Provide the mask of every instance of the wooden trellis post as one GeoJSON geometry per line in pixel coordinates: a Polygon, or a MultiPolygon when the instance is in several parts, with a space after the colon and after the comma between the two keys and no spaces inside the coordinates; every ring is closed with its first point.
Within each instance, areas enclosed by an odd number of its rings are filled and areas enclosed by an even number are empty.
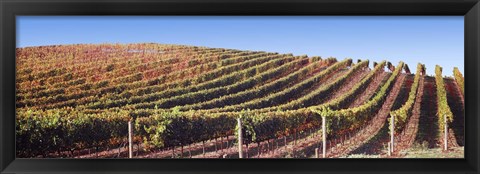
{"type": "Polygon", "coordinates": [[[128,147],[129,153],[129,158],[132,158],[133,156],[133,144],[132,140],[133,136],[133,129],[132,120],[131,118],[128,122],[128,137],[129,149],[128,147]]]}
{"type": "Polygon", "coordinates": [[[326,120],[325,116],[322,116],[322,146],[323,144],[322,149],[322,157],[325,158],[326,156],[326,120]]]}
{"type": "Polygon", "coordinates": [[[388,152],[388,154],[387,152],[388,156],[391,156],[391,142],[386,143],[388,144],[388,148],[387,146],[388,150],[387,148],[388,152]]]}
{"type": "Polygon", "coordinates": [[[243,158],[243,148],[242,150],[243,144],[242,146],[243,141],[242,126],[241,119],[239,118],[237,118],[238,126],[238,146],[239,154],[239,158],[243,158]]]}

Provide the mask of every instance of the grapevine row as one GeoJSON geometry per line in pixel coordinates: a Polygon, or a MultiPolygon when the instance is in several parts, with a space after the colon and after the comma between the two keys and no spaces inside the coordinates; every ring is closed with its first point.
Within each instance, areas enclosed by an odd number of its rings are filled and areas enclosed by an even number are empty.
{"type": "Polygon", "coordinates": [[[351,64],[351,59],[347,59],[336,63],[328,68],[317,74],[307,79],[302,82],[280,92],[269,95],[265,97],[251,100],[245,103],[227,106],[223,108],[219,109],[219,111],[227,112],[230,111],[239,111],[244,108],[257,109],[280,104],[285,101],[293,95],[301,92],[309,88],[313,85],[320,82],[325,80],[333,74],[341,69],[346,67],[351,64]]]}
{"type": "MultiPolygon", "coordinates": [[[[85,83],[77,87],[81,90],[79,94],[65,95],[64,93],[70,89],[60,88],[54,89],[48,89],[48,91],[41,91],[36,94],[44,97],[35,99],[35,98],[27,100],[23,102],[18,102],[21,107],[23,103],[30,104],[37,102],[42,103],[48,103],[52,104],[58,102],[74,99],[79,99],[78,95],[88,96],[99,93],[103,94],[111,92],[122,91],[129,89],[136,89],[141,86],[154,85],[159,83],[164,82],[168,79],[182,79],[182,76],[179,76],[179,73],[164,73],[161,77],[149,80],[145,80],[141,81],[143,79],[143,75],[139,73],[121,77],[119,77],[114,79],[91,83],[85,83]],[[115,83],[115,81],[120,82],[125,82],[120,85],[114,86],[113,85],[109,86],[107,85],[110,84],[115,83]],[[54,98],[63,98],[59,100],[54,98]],[[177,78],[170,77],[172,76],[177,78]]],[[[186,69],[182,71],[172,71],[175,72],[189,72],[194,71],[202,67],[199,65],[186,69]]]]}
{"type": "MultiPolygon", "coordinates": [[[[211,64],[206,64],[210,67],[204,68],[204,64],[187,69],[183,71],[176,71],[172,73],[165,74],[157,78],[151,80],[143,81],[138,81],[131,83],[108,87],[110,81],[106,80],[99,82],[97,82],[92,85],[84,85],[81,87],[83,90],[87,90],[79,94],[72,94],[69,96],[62,95],[58,96],[66,98],[66,102],[51,103],[44,107],[49,108],[54,108],[61,107],[65,106],[64,103],[72,103],[79,102],[78,100],[87,97],[94,97],[94,101],[83,100],[85,101],[89,101],[85,103],[80,101],[81,102],[76,105],[80,105],[93,102],[99,100],[97,96],[92,96],[95,95],[100,94],[103,96],[119,96],[123,97],[135,95],[139,95],[139,93],[144,93],[146,88],[151,90],[149,91],[154,91],[151,89],[156,89],[160,88],[158,84],[165,82],[169,79],[178,79],[170,83],[170,85],[174,85],[180,83],[191,80],[191,79],[182,80],[185,73],[188,73],[202,70],[207,72],[199,75],[201,77],[209,74],[216,73],[220,70],[222,70],[222,68],[211,71],[207,71],[210,69],[215,69],[218,65],[217,61],[211,64]],[[112,92],[119,93],[119,95],[107,94],[109,91],[112,92]]],[[[244,60],[249,60],[265,54],[255,54],[251,55],[236,57],[231,57],[236,61],[228,61],[228,63],[234,63],[234,64],[225,66],[224,68],[233,67],[245,64],[244,60]]],[[[162,87],[168,87],[167,85],[162,87]]]]}
{"type": "MultiPolygon", "coordinates": [[[[279,67],[264,71],[261,67],[252,67],[253,72],[248,72],[250,70],[246,68],[248,74],[244,74],[243,80],[232,80],[237,82],[230,85],[225,85],[196,91],[180,92],[181,95],[175,96],[175,94],[171,94],[167,95],[171,98],[165,98],[154,102],[150,102],[146,105],[141,105],[141,107],[135,107],[138,105],[132,105],[133,107],[140,108],[145,108],[143,107],[151,108],[151,106],[157,106],[160,108],[170,108],[175,106],[179,106],[189,104],[202,102],[206,100],[210,100],[221,96],[246,90],[254,87],[275,78],[285,72],[289,72],[289,70],[295,70],[301,66],[307,64],[309,59],[299,59],[290,63],[282,65],[279,67]]],[[[281,64],[273,63],[274,67],[278,66],[281,64]]],[[[241,77],[242,70],[234,75],[239,74],[241,77]]]]}
{"type": "Polygon", "coordinates": [[[343,95],[327,103],[321,105],[318,107],[324,107],[329,108],[333,110],[345,109],[351,102],[357,98],[357,96],[361,94],[368,86],[375,76],[377,76],[381,73],[384,72],[384,68],[386,63],[386,61],[382,61],[374,67],[374,69],[367,76],[358,83],[349,91],[343,95]]]}
{"type": "MultiPolygon", "coordinates": [[[[197,140],[189,140],[180,138],[176,143],[169,143],[167,144],[159,142],[167,141],[160,137],[168,136],[163,134],[182,134],[181,131],[187,131],[187,129],[180,130],[175,128],[178,124],[196,125],[198,120],[194,119],[196,114],[201,115],[203,119],[222,118],[225,123],[236,125],[235,117],[241,117],[245,132],[244,134],[246,143],[253,142],[259,142],[273,138],[279,135],[287,135],[295,131],[301,131],[319,125],[319,117],[307,108],[289,111],[257,112],[248,110],[239,112],[203,113],[195,111],[179,112],[178,108],[171,111],[160,111],[165,114],[172,113],[183,120],[179,123],[175,123],[175,127],[167,127],[169,126],[157,124],[169,124],[172,122],[163,122],[161,118],[155,118],[161,121],[156,121],[152,120],[154,116],[138,118],[145,124],[150,124],[156,122],[153,126],[144,126],[146,136],[149,137],[144,141],[148,144],[155,144],[159,147],[179,145],[186,143],[198,142],[207,139],[212,139],[219,136],[227,135],[232,132],[231,128],[225,127],[218,130],[223,130],[212,134],[206,134],[198,137],[206,137],[204,138],[194,138],[197,140]],[[156,133],[147,130],[149,129],[157,129],[156,133]],[[163,129],[166,127],[170,128],[167,130],[163,129]]],[[[379,105],[392,85],[392,83],[398,75],[401,68],[402,62],[387,83],[383,85],[380,93],[373,99],[363,106],[353,109],[354,114],[361,115],[360,111],[365,110],[361,113],[365,113],[370,109],[375,106],[379,105]]],[[[198,128],[199,132],[207,132],[208,127],[198,128]]],[[[347,114],[342,115],[349,118],[354,116],[347,117],[347,114]]],[[[136,126],[143,127],[140,123],[136,126]]],[[[190,127],[188,126],[179,126],[182,127],[190,127]]]]}
{"type": "Polygon", "coordinates": [[[453,120],[453,114],[451,111],[447,101],[447,96],[446,92],[445,85],[442,75],[442,69],[443,68],[438,65],[436,65],[435,70],[435,80],[437,88],[436,87],[437,95],[437,103],[438,109],[437,113],[438,119],[439,132],[438,137],[442,136],[444,132],[444,128],[445,124],[450,124],[453,120]]]}
{"type": "Polygon", "coordinates": [[[331,128],[336,130],[349,129],[354,129],[362,125],[373,115],[375,115],[376,111],[381,107],[387,96],[387,95],[393,86],[395,81],[400,74],[404,64],[403,62],[400,62],[393,72],[389,79],[383,84],[380,90],[374,97],[364,104],[358,107],[337,110],[333,110],[328,107],[322,106],[312,107],[311,110],[321,116],[332,119],[329,124],[335,123],[337,124],[331,128]]]}
{"type": "MultiPolygon", "coordinates": [[[[143,95],[136,95],[131,97],[127,99],[114,100],[109,102],[117,107],[122,106],[127,104],[131,105],[132,104],[141,105],[146,102],[156,101],[165,97],[190,92],[195,92],[201,90],[222,86],[229,85],[234,83],[239,80],[249,77],[249,75],[254,75],[260,71],[258,70],[265,70],[270,68],[286,60],[291,60],[295,57],[286,56],[288,57],[274,56],[268,56],[266,57],[260,58],[245,62],[241,66],[237,65],[237,71],[232,70],[223,74],[218,74],[217,76],[223,75],[223,77],[218,78],[202,83],[190,85],[184,87],[180,87],[172,88],[157,92],[149,94],[143,95]]],[[[99,109],[113,107],[106,102],[98,102],[92,106],[87,107],[90,109],[99,109]]]]}
{"type": "MultiPolygon", "coordinates": [[[[398,109],[390,112],[391,116],[395,117],[395,125],[404,125],[407,119],[412,113],[413,106],[417,95],[419,83],[421,76],[423,75],[422,72],[425,66],[424,65],[419,63],[417,66],[416,75],[415,73],[414,81],[410,90],[407,101],[398,109]]],[[[401,126],[396,126],[397,131],[398,130],[402,128],[401,126]]]]}
{"type": "Polygon", "coordinates": [[[466,95],[464,93],[464,78],[463,76],[457,67],[454,67],[453,72],[455,80],[457,83],[462,93],[462,95],[466,95]]]}
{"type": "Polygon", "coordinates": [[[203,109],[209,109],[218,108],[230,105],[237,104],[241,102],[245,102],[251,100],[255,98],[262,97],[270,93],[274,93],[291,85],[305,78],[309,75],[317,71],[325,66],[324,64],[329,65],[332,63],[336,62],[336,59],[325,59],[327,60],[317,63],[318,60],[312,60],[312,63],[293,73],[289,74],[289,75],[268,83],[257,88],[253,89],[247,90],[233,94],[220,97],[216,99],[205,102],[182,106],[180,109],[183,110],[187,110],[196,109],[194,110],[203,109]]]}
{"type": "Polygon", "coordinates": [[[363,70],[368,67],[369,61],[367,60],[361,62],[350,68],[348,72],[344,74],[340,77],[336,79],[332,82],[320,87],[298,99],[289,102],[285,104],[268,108],[270,110],[280,109],[281,110],[292,110],[307,107],[321,103],[325,99],[329,97],[327,96],[334,92],[334,90],[338,89],[351,77],[356,73],[363,70]]]}
{"type": "MultiPolygon", "coordinates": [[[[87,75],[86,73],[91,73],[88,75],[95,75],[91,72],[96,72],[97,69],[103,70],[107,70],[109,66],[113,66],[126,67],[128,62],[138,62],[139,65],[142,62],[139,60],[145,61],[146,57],[136,56],[112,55],[113,56],[108,56],[109,60],[114,62],[108,63],[109,62],[102,63],[95,61],[91,61],[83,63],[78,63],[78,62],[66,64],[69,65],[73,65],[66,68],[48,70],[48,72],[38,72],[33,73],[33,70],[29,70],[30,74],[26,78],[33,82],[28,83],[33,83],[42,81],[46,81],[59,82],[55,79],[53,77],[59,76],[59,79],[65,79],[69,77],[67,72],[71,72],[74,75],[78,77],[83,77],[87,75]],[[48,80],[49,77],[52,80],[48,80]]],[[[167,59],[159,59],[163,62],[168,64],[173,63],[179,62],[177,58],[169,58],[167,59]]],[[[167,57],[171,55],[177,54],[179,53],[174,52],[167,54],[162,54],[161,57],[167,57]]],[[[25,80],[21,77],[19,77],[19,83],[25,80]]],[[[204,53],[199,52],[197,55],[203,55],[204,53]]],[[[82,59],[77,57],[74,59],[82,59]]],[[[182,51],[181,49],[177,51],[182,51]]]]}

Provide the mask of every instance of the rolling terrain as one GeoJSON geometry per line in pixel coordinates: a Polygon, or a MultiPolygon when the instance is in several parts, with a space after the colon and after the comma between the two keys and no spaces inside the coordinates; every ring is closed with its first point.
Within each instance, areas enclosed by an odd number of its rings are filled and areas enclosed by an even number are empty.
{"type": "Polygon", "coordinates": [[[435,77],[425,75],[425,65],[420,63],[414,66],[399,62],[359,60],[299,56],[269,52],[179,45],[146,43],[138,44],[61,45],[18,48],[16,52],[16,108],[16,137],[17,157],[24,158],[40,157],[49,158],[128,158],[129,122],[133,127],[132,137],[134,158],[238,158],[238,128],[242,129],[243,148],[244,158],[312,158],[320,147],[326,146],[326,158],[337,158],[363,156],[403,158],[415,156],[408,153],[411,148],[418,152],[417,145],[425,145],[427,149],[443,149],[444,125],[448,126],[448,150],[441,153],[457,152],[464,146],[464,107],[463,76],[457,69],[452,70],[455,77],[443,77],[441,66],[437,65],[435,77]],[[393,152],[387,156],[387,146],[392,134],[394,138],[393,152]],[[322,132],[322,119],[326,120],[326,132],[322,132]],[[322,142],[322,135],[326,136],[326,144],[322,142]],[[241,119],[241,127],[236,123],[241,119]]]}

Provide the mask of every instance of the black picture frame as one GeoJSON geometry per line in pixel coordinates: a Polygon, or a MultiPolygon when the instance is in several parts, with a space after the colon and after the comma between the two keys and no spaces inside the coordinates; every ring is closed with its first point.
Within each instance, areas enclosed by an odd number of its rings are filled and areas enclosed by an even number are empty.
{"type": "Polygon", "coordinates": [[[0,52],[0,173],[7,173],[187,173],[428,173],[479,173],[480,169],[479,132],[480,123],[478,117],[479,98],[478,91],[479,78],[480,38],[480,4],[478,0],[297,0],[228,0],[206,0],[202,1],[194,0],[105,0],[101,1],[89,0],[0,0],[1,23],[0,32],[1,43],[0,52]],[[465,159],[312,159],[250,159],[246,160],[236,159],[223,160],[219,159],[184,160],[180,159],[163,160],[159,159],[15,159],[15,66],[16,30],[15,19],[16,15],[463,15],[465,19],[465,87],[466,95],[465,116],[465,159]]]}

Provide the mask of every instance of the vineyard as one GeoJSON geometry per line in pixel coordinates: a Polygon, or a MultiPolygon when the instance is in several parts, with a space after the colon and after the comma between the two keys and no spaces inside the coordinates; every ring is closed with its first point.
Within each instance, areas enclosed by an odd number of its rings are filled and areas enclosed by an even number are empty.
{"type": "Polygon", "coordinates": [[[445,77],[441,66],[437,64],[434,76],[426,75],[425,64],[418,63],[411,72],[409,65],[399,62],[359,60],[301,56],[268,52],[176,45],[146,43],[140,44],[59,45],[20,48],[16,49],[16,155],[21,158],[333,158],[356,157],[403,158],[411,156],[410,152],[423,145],[427,149],[441,149],[440,153],[457,153],[464,144],[464,77],[457,67],[452,70],[454,77],[445,77]]]}

